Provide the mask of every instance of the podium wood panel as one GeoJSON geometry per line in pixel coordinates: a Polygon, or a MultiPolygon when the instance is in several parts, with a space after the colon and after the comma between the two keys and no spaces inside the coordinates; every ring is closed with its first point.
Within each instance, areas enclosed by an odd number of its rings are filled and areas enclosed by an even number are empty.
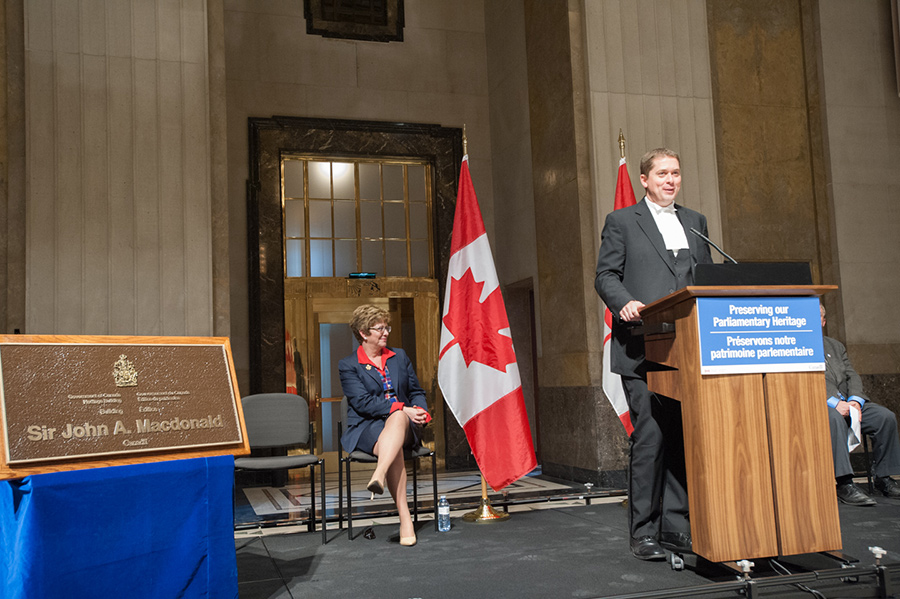
{"type": "Polygon", "coordinates": [[[682,402],[691,524],[696,552],[714,562],[778,555],[778,547],[773,493],[769,477],[769,450],[766,432],[765,402],[760,375],[721,375],[701,382],[697,394],[689,401],[682,402]]]}
{"type": "Polygon", "coordinates": [[[765,376],[771,449],[773,478],[776,495],[776,514],[781,542],[781,556],[818,551],[840,550],[842,546],[831,449],[830,431],[825,400],[825,377],[819,372],[802,373],[770,373],[765,376]]]}

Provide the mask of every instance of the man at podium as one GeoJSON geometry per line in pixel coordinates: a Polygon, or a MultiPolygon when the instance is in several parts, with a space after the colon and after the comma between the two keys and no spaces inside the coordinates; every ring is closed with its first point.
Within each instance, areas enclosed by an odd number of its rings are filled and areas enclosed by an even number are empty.
{"type": "MultiPolygon", "coordinates": [[[[857,435],[866,434],[871,437],[873,445],[873,471],[876,489],[886,497],[900,498],[900,484],[889,475],[900,474],[900,444],[896,415],[888,409],[869,400],[864,394],[860,377],[850,363],[845,346],[835,339],[826,336],[823,338],[826,363],[826,389],[837,494],[839,500],[847,505],[866,506],[875,505],[876,501],[853,483],[853,472],[849,457],[848,434],[853,430],[853,439],[859,442],[857,435]]],[[[820,303],[822,326],[826,325],[826,309],[820,303]]]]}
{"type": "Polygon", "coordinates": [[[645,190],[644,199],[633,206],[613,211],[607,217],[602,233],[595,280],[595,289],[613,315],[611,351],[611,369],[621,375],[634,429],[630,439],[629,496],[631,551],[640,560],[665,560],[665,553],[659,543],[681,550],[691,550],[691,543],[680,406],[675,400],[654,395],[648,390],[640,312],[642,307],[692,283],[692,268],[696,263],[712,263],[709,247],[698,237],[690,233],[691,227],[707,235],[707,220],[702,214],[674,203],[681,186],[680,158],[673,150],[659,147],[642,156],[640,181],[645,190]]]}

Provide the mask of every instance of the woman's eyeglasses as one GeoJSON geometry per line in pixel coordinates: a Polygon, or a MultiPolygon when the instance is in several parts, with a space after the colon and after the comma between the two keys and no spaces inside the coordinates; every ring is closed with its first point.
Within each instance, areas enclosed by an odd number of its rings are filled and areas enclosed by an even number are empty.
{"type": "Polygon", "coordinates": [[[388,333],[389,334],[392,330],[390,326],[380,325],[382,326],[374,327],[370,327],[369,331],[374,331],[380,334],[384,333],[388,333]]]}

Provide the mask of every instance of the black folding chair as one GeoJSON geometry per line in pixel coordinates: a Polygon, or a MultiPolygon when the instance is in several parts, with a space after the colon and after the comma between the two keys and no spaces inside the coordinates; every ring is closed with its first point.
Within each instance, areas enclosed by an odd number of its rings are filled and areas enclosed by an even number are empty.
{"type": "MultiPolygon", "coordinates": [[[[343,528],[343,471],[346,464],[347,519],[348,529],[348,537],[353,541],[352,524],[353,513],[352,508],[351,477],[351,463],[377,463],[377,456],[358,450],[345,454],[342,446],[339,450],[339,478],[341,482],[339,486],[339,528],[343,528]]],[[[434,528],[437,532],[438,520],[438,501],[436,467],[436,457],[434,451],[424,446],[420,446],[414,450],[405,452],[404,459],[413,461],[412,475],[414,523],[418,523],[418,515],[417,472],[419,459],[430,457],[431,463],[433,494],[434,528]]],[[[347,418],[348,401],[345,395],[341,401],[341,419],[338,424],[338,435],[342,437],[342,427],[347,418]]]]}

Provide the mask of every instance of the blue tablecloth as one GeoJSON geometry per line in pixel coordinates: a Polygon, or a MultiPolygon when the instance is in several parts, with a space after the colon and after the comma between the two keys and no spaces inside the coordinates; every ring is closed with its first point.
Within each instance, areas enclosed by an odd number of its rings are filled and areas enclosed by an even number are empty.
{"type": "Polygon", "coordinates": [[[238,597],[232,509],[233,456],[223,456],[35,475],[16,481],[0,481],[0,597],[29,599],[90,597],[99,599],[200,597],[205,598],[238,597]]]}

